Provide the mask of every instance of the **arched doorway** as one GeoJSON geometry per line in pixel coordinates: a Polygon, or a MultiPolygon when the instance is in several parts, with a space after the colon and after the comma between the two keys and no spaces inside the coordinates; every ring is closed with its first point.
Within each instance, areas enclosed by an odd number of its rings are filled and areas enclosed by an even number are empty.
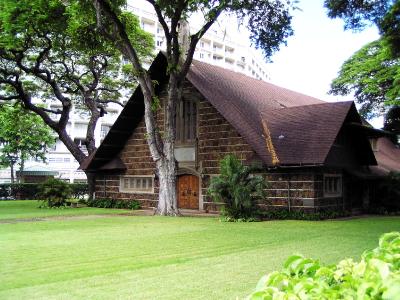
{"type": "Polygon", "coordinates": [[[178,195],[178,208],[189,209],[199,209],[199,178],[194,175],[185,174],[178,177],[177,191],[178,195]]]}

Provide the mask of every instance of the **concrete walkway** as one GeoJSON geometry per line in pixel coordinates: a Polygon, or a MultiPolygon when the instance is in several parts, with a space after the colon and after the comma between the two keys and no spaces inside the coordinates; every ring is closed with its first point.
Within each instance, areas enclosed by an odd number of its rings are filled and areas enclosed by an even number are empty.
{"type": "MultiPolygon", "coordinates": [[[[83,215],[74,215],[56,216],[38,217],[28,218],[24,218],[4,219],[0,220],[0,224],[10,224],[26,222],[36,222],[58,220],[68,220],[66,219],[72,220],[77,219],[77,220],[116,217],[121,216],[119,217],[134,216],[154,216],[154,209],[141,209],[139,210],[132,210],[131,212],[116,214],[105,214],[83,215]]],[[[219,214],[215,213],[207,213],[204,211],[195,210],[181,209],[180,212],[183,217],[219,217],[219,214]]]]}
{"type": "MultiPolygon", "coordinates": [[[[218,213],[211,212],[213,213],[209,213],[205,212],[207,211],[201,210],[181,209],[179,210],[183,217],[220,217],[218,213]]],[[[145,209],[135,210],[128,214],[130,215],[145,216],[149,216],[154,215],[154,209],[150,208],[151,209],[145,209]]]]}

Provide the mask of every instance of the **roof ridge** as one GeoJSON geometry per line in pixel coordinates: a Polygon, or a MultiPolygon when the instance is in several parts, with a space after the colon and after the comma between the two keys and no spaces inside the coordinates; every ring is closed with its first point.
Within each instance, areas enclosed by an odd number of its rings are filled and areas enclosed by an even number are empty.
{"type": "Polygon", "coordinates": [[[355,102],[350,100],[348,101],[343,101],[331,102],[319,103],[309,104],[294,106],[289,106],[277,108],[271,108],[265,109],[259,112],[262,114],[273,111],[286,110],[293,110],[301,108],[310,107],[330,105],[344,104],[348,104],[350,106],[355,102]]]}
{"type": "MultiPolygon", "coordinates": [[[[192,64],[195,67],[197,63],[210,66],[214,68],[217,68],[228,73],[231,73],[241,77],[243,77],[258,83],[262,83],[279,89],[285,90],[289,92],[294,93],[301,95],[321,101],[325,101],[315,97],[311,96],[304,93],[292,90],[289,88],[283,87],[273,83],[252,77],[240,72],[229,69],[216,65],[202,61],[193,59],[192,64]]],[[[278,104],[281,104],[275,100],[278,104]]]]}

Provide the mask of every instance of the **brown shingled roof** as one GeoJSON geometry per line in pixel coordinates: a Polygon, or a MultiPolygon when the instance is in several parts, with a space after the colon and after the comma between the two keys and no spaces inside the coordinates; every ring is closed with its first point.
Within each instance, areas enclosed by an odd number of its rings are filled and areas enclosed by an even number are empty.
{"type": "Polygon", "coordinates": [[[280,165],[307,164],[323,164],[332,145],[335,140],[344,121],[354,102],[338,102],[334,103],[325,103],[285,108],[266,111],[261,114],[266,122],[271,133],[271,138],[277,153],[280,165]]]}
{"type": "Polygon", "coordinates": [[[374,152],[376,159],[378,163],[378,166],[372,168],[373,173],[384,175],[386,175],[390,172],[400,172],[400,149],[395,146],[388,137],[378,138],[377,147],[378,151],[374,152]]]}
{"type": "Polygon", "coordinates": [[[194,61],[187,78],[199,91],[235,128],[239,133],[253,148],[264,163],[270,165],[272,160],[270,154],[266,150],[265,138],[261,124],[260,112],[282,108],[324,103],[323,101],[259,80],[216,66],[197,61],[194,61]]]}
{"type": "MultiPolygon", "coordinates": [[[[276,150],[280,165],[323,164],[327,154],[349,111],[353,102],[329,103],[259,80],[254,79],[241,74],[201,62],[194,61],[188,74],[187,78],[194,86],[221,114],[253,148],[266,165],[272,165],[273,158],[267,149],[265,129],[263,125],[267,124],[272,140],[272,145],[276,150]],[[284,135],[283,139],[278,137],[284,135]]],[[[129,101],[94,157],[84,164],[87,170],[96,170],[113,158],[123,147],[126,141],[127,131],[132,132],[139,120],[138,112],[143,115],[143,96],[138,88],[133,96],[129,101]],[[124,137],[113,136],[121,129],[124,133],[124,137]],[[141,110],[133,109],[135,107],[141,110]]],[[[151,66],[152,74],[160,83],[165,82],[166,58],[160,53],[151,66]]]]}

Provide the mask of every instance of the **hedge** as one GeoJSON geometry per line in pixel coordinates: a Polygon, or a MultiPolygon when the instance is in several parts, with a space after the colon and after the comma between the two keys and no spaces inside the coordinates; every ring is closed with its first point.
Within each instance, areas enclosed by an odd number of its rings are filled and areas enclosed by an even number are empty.
{"type": "Polygon", "coordinates": [[[106,208],[132,209],[133,210],[140,209],[141,207],[140,203],[136,200],[119,200],[108,198],[95,198],[97,199],[92,199],[87,201],[86,204],[91,207],[106,208]]]}
{"type": "MultiPolygon", "coordinates": [[[[4,184],[0,184],[0,200],[14,200],[16,199],[21,200],[25,200],[27,199],[32,200],[39,199],[39,191],[40,183],[8,183],[4,184]]],[[[88,193],[88,185],[83,183],[71,183],[70,186],[72,190],[72,198],[83,199],[88,193]]]]}

